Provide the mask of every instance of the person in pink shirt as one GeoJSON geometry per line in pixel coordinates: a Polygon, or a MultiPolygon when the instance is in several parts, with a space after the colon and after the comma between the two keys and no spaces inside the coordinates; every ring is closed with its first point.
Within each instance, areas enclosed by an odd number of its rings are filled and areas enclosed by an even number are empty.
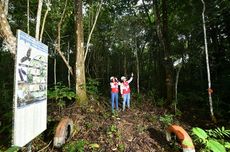
{"type": "Polygon", "coordinates": [[[121,77],[122,82],[120,87],[120,91],[123,98],[123,111],[125,110],[126,104],[129,109],[130,107],[130,92],[131,92],[129,84],[133,79],[133,72],[131,75],[131,78],[127,81],[126,77],[124,76],[121,77]]]}
{"type": "Polygon", "coordinates": [[[118,110],[118,94],[119,90],[118,87],[120,84],[120,83],[117,79],[116,77],[112,76],[111,78],[110,76],[110,80],[111,92],[111,101],[112,111],[113,113],[115,108],[114,105],[114,100],[116,104],[116,110],[118,110]]]}

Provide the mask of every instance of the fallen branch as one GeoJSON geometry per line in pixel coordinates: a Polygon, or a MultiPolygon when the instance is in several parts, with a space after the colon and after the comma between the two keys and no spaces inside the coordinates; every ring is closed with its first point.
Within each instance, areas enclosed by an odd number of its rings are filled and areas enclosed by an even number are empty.
{"type": "Polygon", "coordinates": [[[43,151],[47,148],[49,147],[49,146],[52,142],[52,140],[51,140],[48,145],[47,145],[43,148],[38,151],[38,152],[42,152],[43,151]]]}

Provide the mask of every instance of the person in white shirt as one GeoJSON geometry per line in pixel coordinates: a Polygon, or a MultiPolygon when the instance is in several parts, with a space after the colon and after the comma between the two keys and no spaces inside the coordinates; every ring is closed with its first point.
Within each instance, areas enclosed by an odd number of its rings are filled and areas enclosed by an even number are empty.
{"type": "Polygon", "coordinates": [[[121,77],[122,82],[121,84],[120,91],[123,98],[123,111],[125,110],[126,104],[129,109],[130,107],[130,94],[131,90],[129,84],[133,79],[133,72],[131,75],[131,78],[127,81],[126,77],[124,76],[121,77]]]}
{"type": "Polygon", "coordinates": [[[113,113],[115,108],[114,105],[114,100],[116,104],[116,110],[118,110],[118,91],[119,93],[118,85],[120,85],[120,83],[117,79],[116,77],[112,76],[111,78],[110,76],[110,80],[111,92],[111,101],[112,111],[113,113]]]}

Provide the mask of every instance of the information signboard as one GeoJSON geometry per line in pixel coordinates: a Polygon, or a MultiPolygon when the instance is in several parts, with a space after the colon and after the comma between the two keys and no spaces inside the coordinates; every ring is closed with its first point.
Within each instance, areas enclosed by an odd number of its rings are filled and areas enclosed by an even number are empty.
{"type": "Polygon", "coordinates": [[[47,85],[48,53],[48,46],[38,41],[32,37],[23,32],[19,30],[17,32],[17,50],[15,64],[15,72],[14,95],[14,104],[13,109],[14,114],[13,135],[13,145],[16,146],[23,147],[33,139],[45,130],[47,126],[47,85]]]}

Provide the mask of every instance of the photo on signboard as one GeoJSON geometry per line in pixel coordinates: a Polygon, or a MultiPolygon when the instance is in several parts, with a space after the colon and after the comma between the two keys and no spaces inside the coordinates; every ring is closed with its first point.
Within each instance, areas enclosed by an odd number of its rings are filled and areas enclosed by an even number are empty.
{"type": "Polygon", "coordinates": [[[23,56],[18,59],[20,59],[18,65],[18,77],[19,77],[18,81],[17,102],[17,106],[19,107],[28,105],[32,103],[38,102],[43,100],[46,99],[46,87],[47,79],[46,81],[47,73],[47,67],[46,58],[45,56],[34,53],[34,48],[30,47],[26,48],[25,54],[21,55],[23,56]]]}

